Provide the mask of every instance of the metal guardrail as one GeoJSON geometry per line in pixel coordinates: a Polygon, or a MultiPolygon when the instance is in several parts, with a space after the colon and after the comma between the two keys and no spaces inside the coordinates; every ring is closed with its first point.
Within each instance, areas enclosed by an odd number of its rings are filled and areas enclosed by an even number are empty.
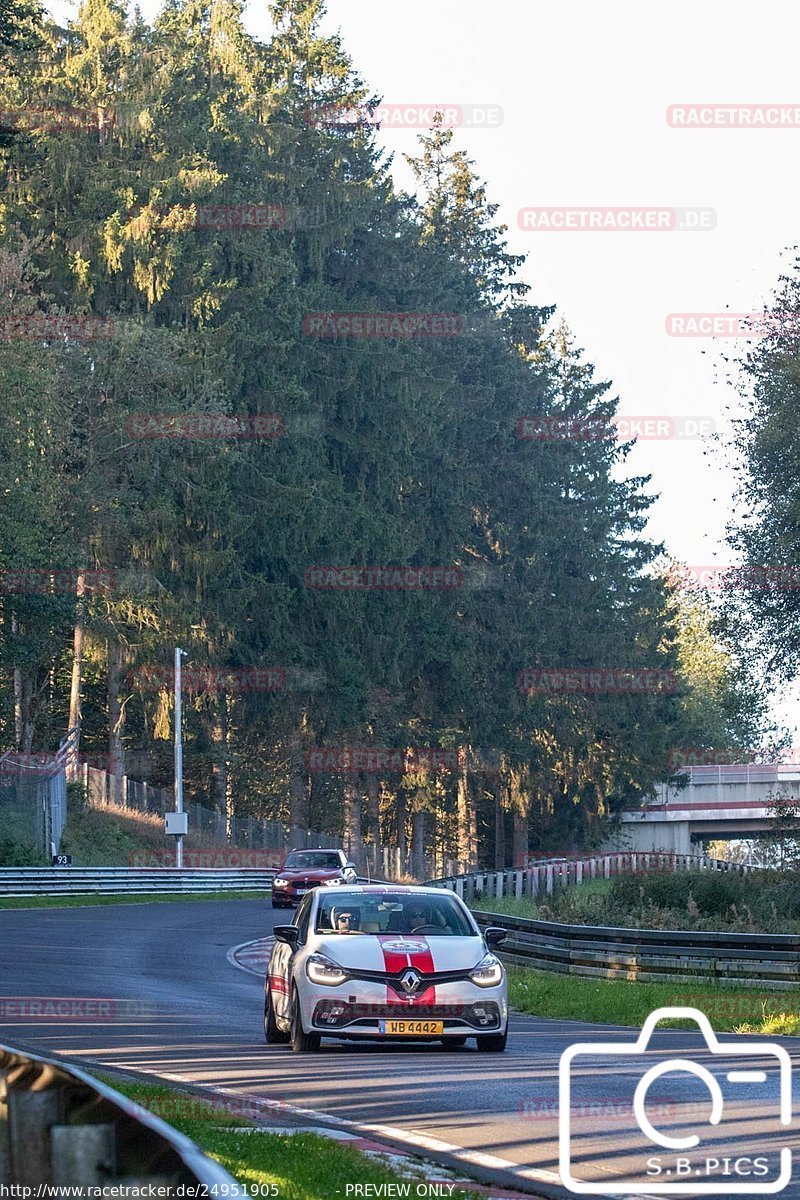
{"type": "Polygon", "coordinates": [[[522,869],[477,872],[431,880],[427,886],[446,887],[470,902],[480,897],[535,897],[552,894],[555,887],[573,885],[599,878],[609,878],[619,875],[698,870],[750,871],[750,866],[707,857],[654,852],[620,852],[611,854],[569,859],[563,858],[545,860],[522,869]]]}
{"type": "Polygon", "coordinates": [[[497,925],[510,931],[499,951],[505,960],[539,970],[630,981],[714,981],[776,989],[800,986],[800,937],[793,935],[675,931],[575,925],[527,919],[472,909],[479,926],[497,925]]]}
{"type": "Polygon", "coordinates": [[[92,1186],[94,1196],[122,1197],[128,1187],[131,1195],[147,1194],[133,1189],[165,1188],[149,1194],[160,1195],[246,1197],[246,1192],[217,1162],[205,1156],[195,1143],[117,1092],[81,1071],[63,1063],[0,1044],[0,1185],[34,1189],[10,1194],[36,1195],[36,1189],[92,1186]]]}
{"type": "Polygon", "coordinates": [[[47,868],[12,868],[0,868],[0,896],[111,894],[198,893],[224,891],[270,891],[276,870],[243,869],[110,868],[53,867],[47,868]]]}

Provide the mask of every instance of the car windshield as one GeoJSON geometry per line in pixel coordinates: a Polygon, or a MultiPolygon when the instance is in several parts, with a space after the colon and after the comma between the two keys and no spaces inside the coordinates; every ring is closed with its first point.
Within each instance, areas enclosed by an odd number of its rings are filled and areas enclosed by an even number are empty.
{"type": "Polygon", "coordinates": [[[454,897],[445,891],[439,895],[390,893],[372,896],[364,893],[350,896],[334,895],[321,895],[317,913],[316,932],[323,934],[409,934],[418,933],[434,936],[477,936],[462,908],[454,897]]]}
{"type": "Polygon", "coordinates": [[[311,852],[299,852],[289,855],[284,864],[284,869],[335,869],[341,866],[340,856],[334,852],[311,852]]]}

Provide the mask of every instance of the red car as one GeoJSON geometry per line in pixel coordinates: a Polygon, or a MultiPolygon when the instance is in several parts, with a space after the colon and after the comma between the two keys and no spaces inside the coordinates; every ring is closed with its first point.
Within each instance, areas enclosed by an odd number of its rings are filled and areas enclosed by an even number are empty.
{"type": "Polygon", "coordinates": [[[309,890],[317,886],[334,887],[357,882],[357,872],[354,864],[348,861],[344,851],[337,849],[292,850],[273,880],[272,903],[273,908],[289,907],[298,903],[309,890]]]}

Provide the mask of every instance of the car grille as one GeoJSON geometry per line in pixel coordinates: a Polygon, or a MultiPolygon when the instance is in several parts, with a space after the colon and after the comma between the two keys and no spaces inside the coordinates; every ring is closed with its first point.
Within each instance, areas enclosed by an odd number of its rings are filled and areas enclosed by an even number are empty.
{"type": "Polygon", "coordinates": [[[391,1004],[351,1004],[331,999],[318,1001],[314,1011],[313,1024],[327,1028],[361,1027],[366,1030],[379,1019],[441,1019],[447,1025],[467,1024],[474,1028],[483,1030],[497,1028],[500,1023],[500,1009],[495,1001],[477,1002],[463,1005],[451,1004],[416,1005],[407,1007],[391,1004]]]}
{"type": "MultiPolygon", "coordinates": [[[[406,998],[409,993],[402,987],[401,980],[408,968],[404,968],[399,973],[391,973],[376,971],[348,970],[349,979],[385,984],[391,987],[397,995],[406,998]]],[[[445,971],[426,973],[418,971],[420,982],[413,994],[421,994],[431,987],[447,983],[469,981],[471,972],[466,971],[445,971]]]]}

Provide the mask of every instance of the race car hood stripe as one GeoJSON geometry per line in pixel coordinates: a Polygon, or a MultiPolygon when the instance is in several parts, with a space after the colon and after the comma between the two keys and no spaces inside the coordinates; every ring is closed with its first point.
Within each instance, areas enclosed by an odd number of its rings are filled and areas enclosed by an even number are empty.
{"type": "MultiPolygon", "coordinates": [[[[433,973],[435,968],[430,947],[425,936],[411,935],[384,934],[379,936],[386,972],[397,973],[411,967],[415,968],[421,973],[426,974],[433,973]]],[[[421,1004],[436,1004],[435,987],[429,987],[423,992],[405,997],[400,996],[393,987],[387,985],[386,1004],[396,1004],[409,1009],[421,1004]]]]}

